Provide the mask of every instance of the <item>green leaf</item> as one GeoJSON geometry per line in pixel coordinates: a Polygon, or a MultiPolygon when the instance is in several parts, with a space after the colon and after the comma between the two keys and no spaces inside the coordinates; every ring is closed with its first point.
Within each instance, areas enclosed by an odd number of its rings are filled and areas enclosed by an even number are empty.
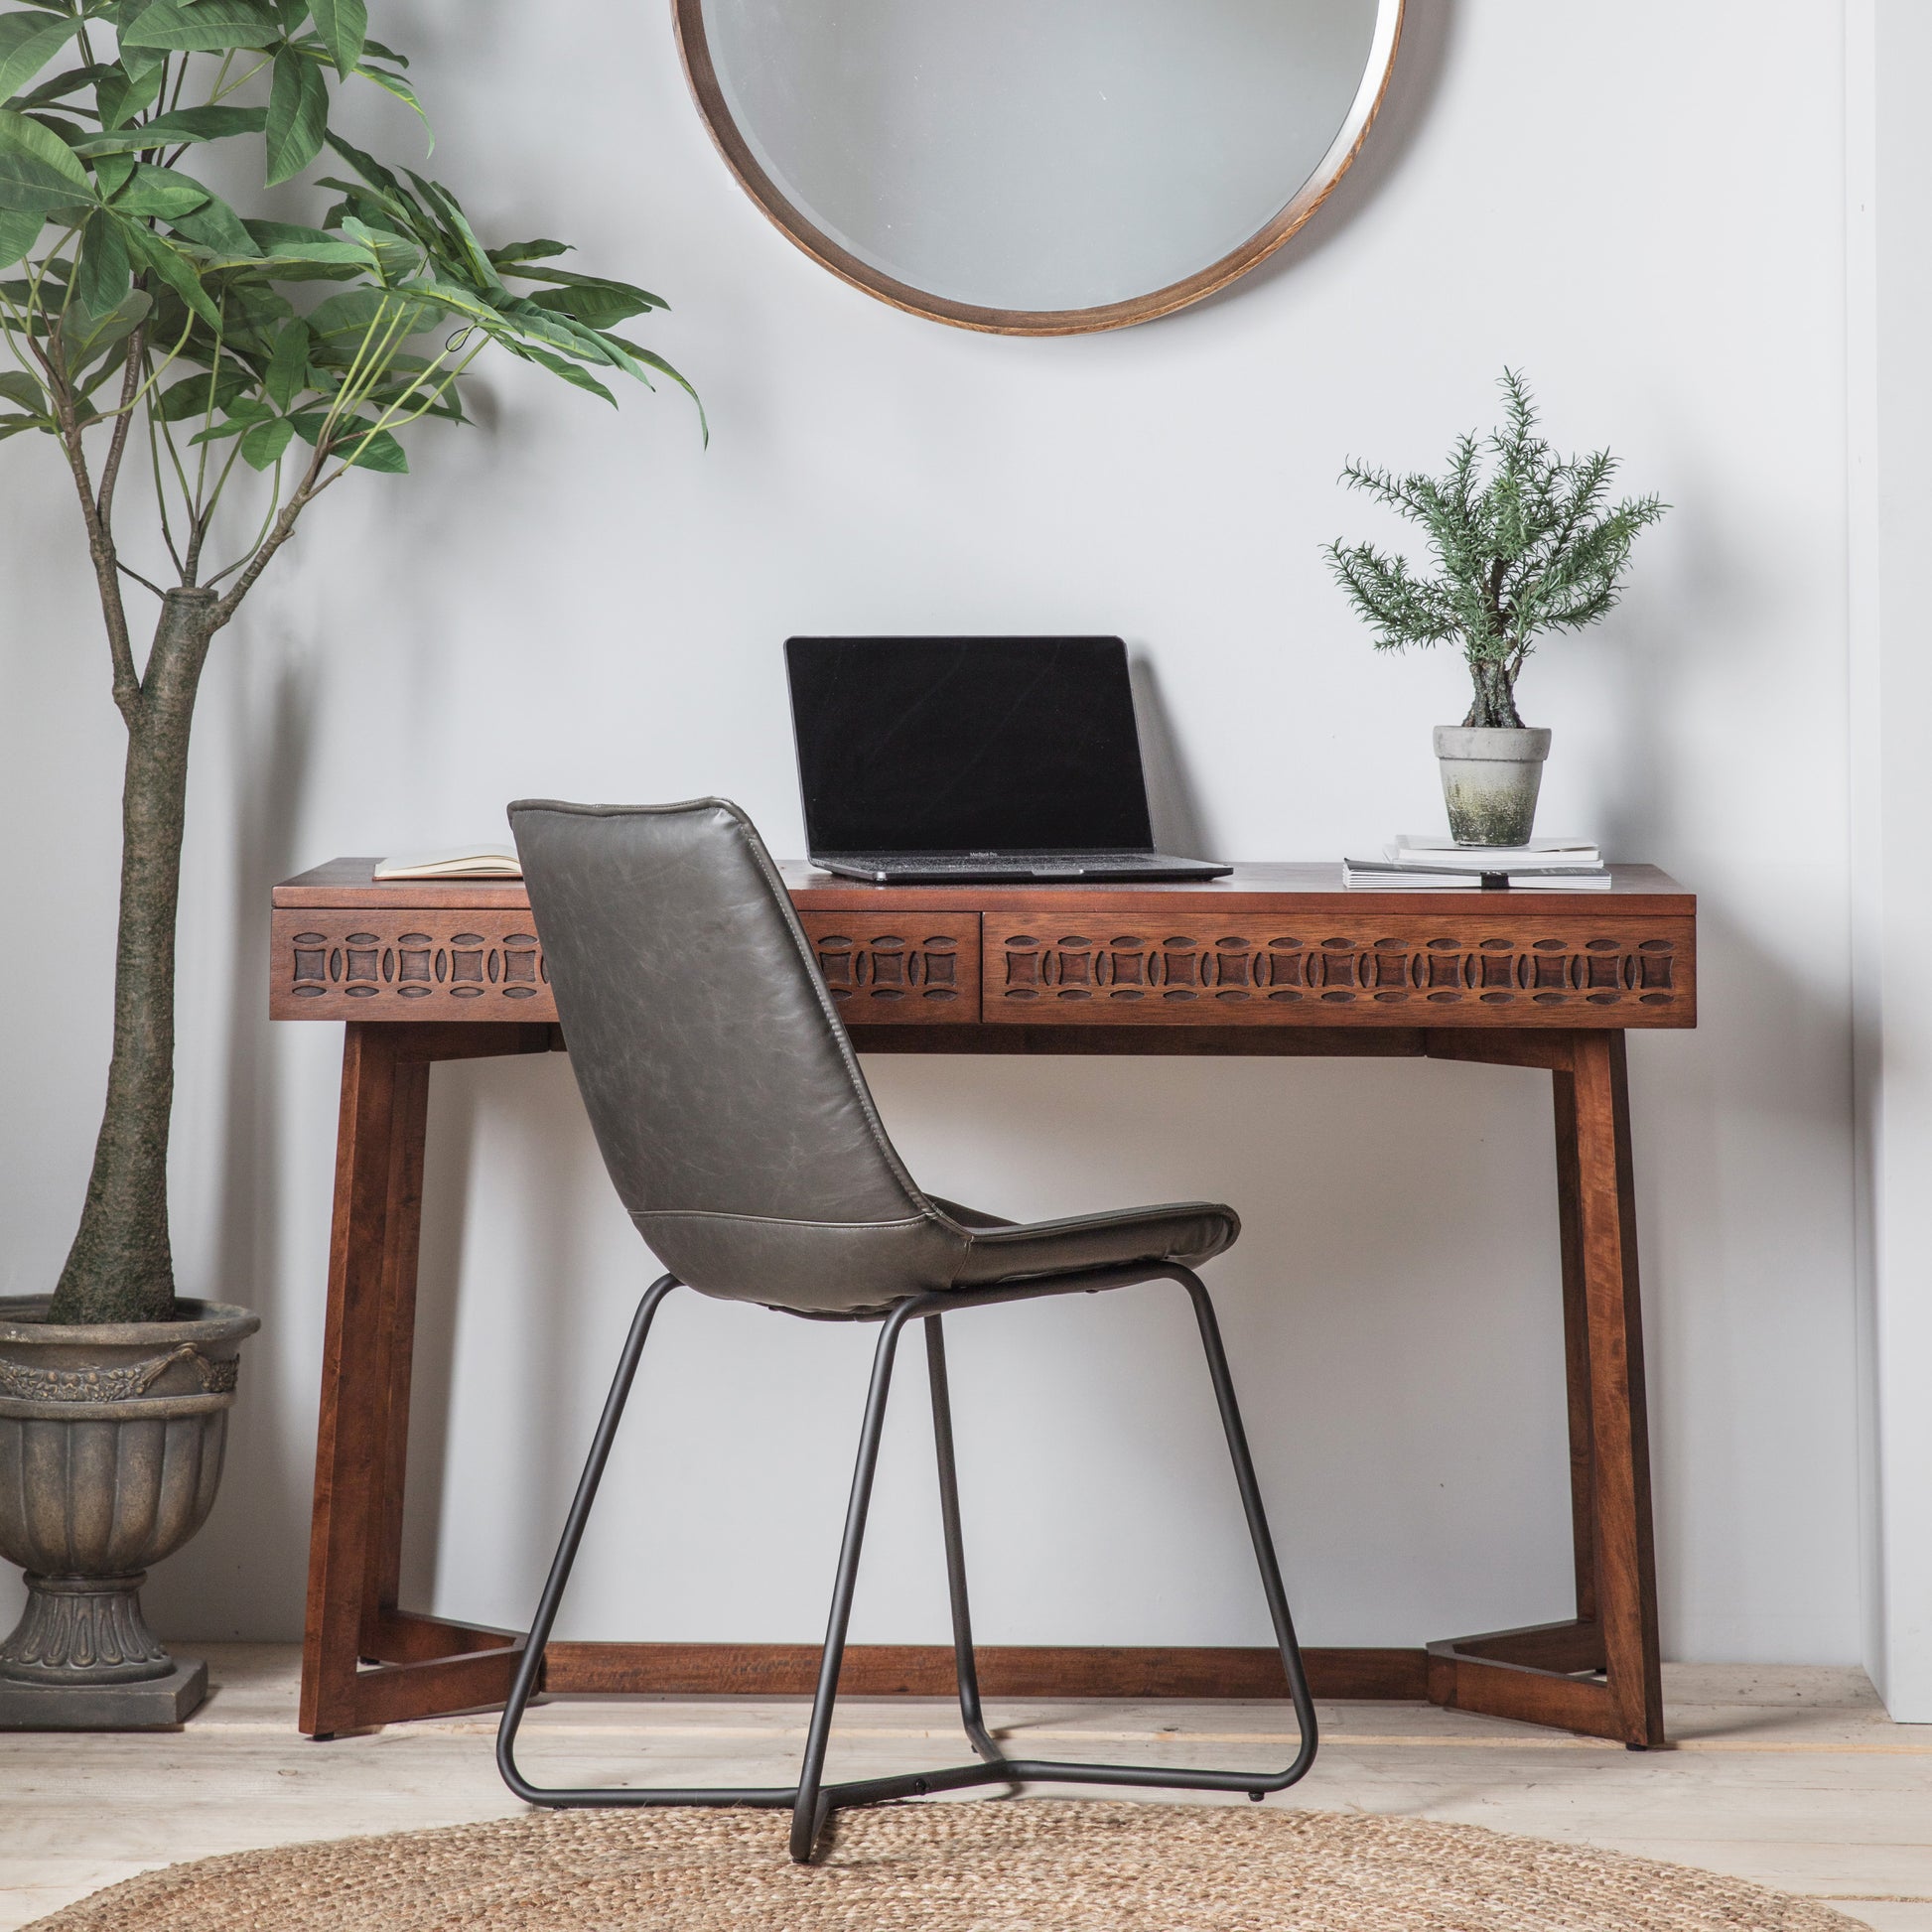
{"type": "Polygon", "coordinates": [[[26,255],[38,240],[45,223],[45,215],[37,210],[17,210],[0,208],[0,267],[9,266],[26,255]]]}
{"type": "Polygon", "coordinates": [[[264,387],[276,406],[286,411],[305,386],[310,346],[310,332],[305,322],[298,318],[286,323],[276,337],[273,350],[264,380],[264,387]]]}
{"type": "Polygon", "coordinates": [[[33,414],[40,415],[48,409],[48,399],[40,385],[32,376],[21,370],[0,371],[0,396],[33,414]]]}
{"type": "Polygon", "coordinates": [[[474,278],[484,290],[499,294],[507,294],[492,262],[469,223],[453,194],[441,185],[407,171],[424,202],[440,218],[457,249],[474,278]]]}
{"type": "Polygon", "coordinates": [[[131,179],[136,163],[132,153],[98,156],[94,163],[94,177],[97,190],[103,198],[111,200],[131,179]]]}
{"type": "Polygon", "coordinates": [[[663,305],[645,292],[625,284],[576,277],[566,286],[544,289],[528,298],[539,306],[567,316],[597,331],[663,305]]]}
{"type": "Polygon", "coordinates": [[[371,226],[352,215],[343,217],[341,230],[365,245],[374,257],[384,282],[393,285],[417,273],[423,263],[423,251],[419,244],[390,230],[371,226]]]}
{"type": "MultiPolygon", "coordinates": [[[[356,461],[356,466],[394,474],[406,474],[408,466],[400,445],[389,431],[383,430],[368,434],[374,425],[367,420],[358,418],[351,422],[339,419],[330,433],[331,454],[343,454],[345,444],[352,444],[363,435],[368,439],[356,461]]],[[[300,437],[312,446],[318,446],[326,419],[326,411],[310,409],[286,418],[300,437]]]]}
{"type": "MultiPolygon", "coordinates": [[[[587,275],[556,267],[526,267],[510,264],[510,272],[525,280],[553,284],[563,288],[584,288],[594,290],[619,292],[638,305],[634,313],[647,309],[668,311],[669,305],[661,298],[636,286],[607,278],[587,275]]],[[[542,293],[532,291],[532,299],[542,300],[542,293]]]]}
{"type": "Polygon", "coordinates": [[[89,314],[77,304],[69,311],[61,333],[70,368],[79,368],[86,361],[124,340],[152,311],[152,300],[144,291],[130,289],[112,309],[100,315],[89,314]]]}
{"type": "Polygon", "coordinates": [[[359,436],[352,432],[345,438],[339,425],[334,441],[336,454],[344,455],[352,467],[366,468],[383,474],[399,475],[408,474],[408,463],[402,446],[388,430],[379,430],[359,436]]]}
{"type": "Polygon", "coordinates": [[[164,113],[139,126],[120,128],[81,137],[74,145],[74,151],[87,156],[154,149],[186,143],[205,142],[264,131],[267,110],[258,106],[204,105],[164,113]]]}
{"type": "Polygon", "coordinates": [[[567,316],[554,314],[519,298],[503,305],[502,314],[508,326],[521,334],[545,342],[575,357],[597,364],[614,365],[642,380],[641,371],[620,339],[609,338],[583,327],[567,316]]]}
{"type": "Polygon", "coordinates": [[[224,353],[218,374],[196,373],[173,385],[159,397],[156,407],[162,418],[170,422],[179,422],[225,409],[249,389],[254,379],[245,367],[224,353]]]}
{"type": "Polygon", "coordinates": [[[209,191],[194,179],[169,167],[137,163],[127,185],[113,197],[112,205],[117,211],[130,216],[172,219],[206,205],[210,199],[209,191]]]}
{"type": "MultiPolygon", "coordinates": [[[[266,186],[275,186],[302,172],[320,151],[328,128],[329,92],[319,67],[303,56],[286,48],[275,57],[266,127],[267,157],[266,186]]],[[[205,6],[216,0],[201,0],[205,6]]]]}
{"type": "Polygon", "coordinates": [[[528,344],[507,345],[522,358],[541,365],[571,384],[598,396],[617,408],[619,402],[612,391],[579,364],[528,344]]]}
{"type": "Polygon", "coordinates": [[[311,10],[320,36],[329,50],[340,75],[345,79],[356,69],[362,58],[367,25],[365,0],[312,0],[311,10]]]}
{"type": "Polygon", "coordinates": [[[439,279],[412,284],[409,291],[442,309],[461,315],[496,333],[514,325],[506,325],[503,315],[485,299],[473,291],[439,279]]]}
{"type": "Polygon", "coordinates": [[[253,418],[239,418],[215,423],[201,430],[188,439],[190,447],[209,445],[243,436],[253,425],[253,418]]]}
{"type": "MultiPolygon", "coordinates": [[[[333,131],[328,138],[328,145],[346,162],[371,186],[406,199],[400,183],[392,173],[372,157],[353,146],[333,131]]],[[[333,186],[346,186],[335,183],[324,183],[333,186]]]]}
{"type": "Polygon", "coordinates": [[[139,226],[131,226],[125,232],[125,237],[135,258],[156,274],[190,309],[213,330],[221,329],[220,313],[203,286],[194,263],[167,238],[139,226]]]}
{"type": "MultiPolygon", "coordinates": [[[[400,312],[405,314],[404,326],[396,341],[421,332],[435,319],[436,310],[427,301],[411,299],[378,288],[363,287],[346,290],[320,303],[307,319],[313,336],[320,344],[349,351],[366,337],[380,339],[400,312]]],[[[409,298],[417,298],[425,292],[415,287],[406,292],[409,298]]]]}
{"type": "Polygon", "coordinates": [[[73,144],[74,155],[132,155],[181,145],[186,141],[223,141],[238,133],[261,133],[268,119],[268,108],[182,108],[173,114],[161,114],[137,127],[117,127],[108,133],[84,133],[73,144]]]}
{"type": "Polygon", "coordinates": [[[115,67],[103,69],[94,89],[103,129],[120,128],[159,99],[166,64],[158,60],[151,69],[135,76],[115,67]]]}
{"type": "Polygon", "coordinates": [[[178,52],[185,51],[221,52],[234,48],[268,49],[282,39],[282,30],[274,14],[255,0],[194,0],[194,4],[184,4],[184,0],[156,0],[120,38],[120,47],[178,52]]]}
{"type": "Polygon", "coordinates": [[[108,317],[129,292],[132,269],[124,222],[103,209],[90,218],[82,235],[73,292],[78,303],[93,317],[108,317]]]}
{"type": "Polygon", "coordinates": [[[97,198],[93,185],[66,143],[37,120],[0,107],[0,209],[52,215],[95,204],[97,198]]]}
{"type": "Polygon", "coordinates": [[[509,244],[488,251],[490,259],[501,268],[524,262],[545,259],[573,251],[572,246],[555,240],[540,238],[509,244]]]}
{"type": "Polygon", "coordinates": [[[167,218],[177,235],[195,245],[208,250],[217,257],[221,266],[245,265],[262,260],[261,251],[232,208],[218,197],[205,196],[203,204],[195,209],[167,218]]]}
{"type": "Polygon", "coordinates": [[[270,261],[342,266],[368,269],[375,265],[370,251],[359,243],[345,241],[323,230],[296,224],[246,218],[242,225],[270,261]]]}
{"type": "Polygon", "coordinates": [[[80,21],[73,17],[36,15],[32,13],[11,13],[0,17],[0,100],[18,93],[79,29],[80,21]]]}
{"type": "Polygon", "coordinates": [[[244,434],[240,449],[241,458],[257,471],[266,471],[280,460],[294,434],[294,426],[286,417],[257,423],[244,434]]]}
{"type": "Polygon", "coordinates": [[[16,95],[8,104],[24,114],[49,107],[71,112],[85,112],[84,103],[69,102],[68,97],[91,88],[95,89],[121,78],[117,69],[95,65],[84,65],[65,69],[53,75],[31,90],[16,95]]]}

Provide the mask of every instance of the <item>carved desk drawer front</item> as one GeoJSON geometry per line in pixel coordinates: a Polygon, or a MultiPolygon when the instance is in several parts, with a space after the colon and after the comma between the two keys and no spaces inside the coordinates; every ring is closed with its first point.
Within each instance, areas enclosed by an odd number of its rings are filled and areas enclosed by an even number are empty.
{"type": "MultiPolygon", "coordinates": [[[[532,922],[527,910],[458,913],[283,908],[272,914],[271,1016],[286,1019],[551,1022],[557,1015],[532,922]]],[[[976,913],[862,915],[813,913],[803,920],[842,1017],[861,1023],[979,1021],[980,1015],[979,917],[976,913]]]]}
{"type": "Polygon", "coordinates": [[[1607,904],[1581,903],[1555,912],[1417,916],[1336,913],[1106,918],[1102,907],[1077,924],[989,911],[984,918],[984,1009],[989,1023],[1199,1024],[1211,1010],[1215,1024],[1391,1024],[1391,1009],[1406,1009],[1422,1025],[1687,1027],[1695,1024],[1695,928],[1693,919],[1619,914],[1607,904]]]}
{"type": "Polygon", "coordinates": [[[528,910],[508,912],[277,908],[271,923],[271,1016],[275,1018],[370,1021],[375,1019],[555,1021],[555,1008],[528,910]]]}
{"type": "Polygon", "coordinates": [[[980,914],[976,913],[803,913],[800,919],[815,949],[820,971],[846,1024],[912,1023],[977,1023],[981,1018],[980,914]]]}

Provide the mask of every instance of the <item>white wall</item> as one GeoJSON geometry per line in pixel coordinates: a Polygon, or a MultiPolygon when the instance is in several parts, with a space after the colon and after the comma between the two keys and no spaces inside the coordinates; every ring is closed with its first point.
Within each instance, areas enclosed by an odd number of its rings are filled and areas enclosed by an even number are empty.
{"type": "Polygon", "coordinates": [[[1932,684],[1919,565],[1932,498],[1922,457],[1932,413],[1923,346],[1932,318],[1932,277],[1923,243],[1932,209],[1932,141],[1911,76],[1932,55],[1932,18],[1900,0],[1858,0],[1849,10],[1848,314],[1851,322],[1852,586],[1856,1063],[1860,1155],[1857,1181],[1864,1426],[1866,1664],[1895,1718],[1932,1723],[1932,1411],[1923,1388],[1932,1332],[1926,1283],[1932,1268],[1932,1014],[1923,995],[1924,962],[1932,928],[1916,830],[1932,807],[1932,775],[1922,752],[1932,684]]]}
{"type": "MultiPolygon", "coordinates": [[[[1779,0],[1740,41],[1727,9],[1418,0],[1398,81],[1363,163],[1297,245],[1220,299],[1154,327],[1060,343],[981,339],[901,316],[843,286],[789,247],[730,182],[687,102],[662,6],[408,0],[379,29],[411,52],[441,133],[434,163],[491,234],[560,233],[676,304],[649,338],[703,387],[715,431],[708,453],[675,396],[604,408],[497,366],[481,387],[482,431],[418,438],[411,481],[363,480],[325,504],[219,650],[205,702],[184,921],[177,1226],[184,1284],[261,1308],[225,1494],[210,1528],[152,1585],[158,1620],[179,1633],[292,1635],[300,1616],[339,1036],[262,1020],[267,887],[319,859],[490,831],[510,795],[740,798],[781,853],[800,844],[777,646],[787,631],[1117,629],[1145,661],[1156,695],[1170,829],[1232,857],[1333,856],[1439,814],[1427,729],[1461,712],[1456,662],[1377,656],[1322,572],[1318,542],[1375,525],[1333,481],[1346,455],[1433,466],[1455,431],[1490,419],[1501,364],[1527,367],[1566,448],[1606,441],[1675,504],[1610,622],[1535,661],[1521,698],[1557,735],[1545,822],[1668,866],[1702,894],[1703,1028],[1631,1048],[1667,1654],[1842,1662],[1860,1655],[1848,1001],[1845,236],[1841,9],[1779,0]]],[[[1242,1210],[1246,1238],[1213,1272],[1307,1638],[1399,1643],[1565,1613],[1568,1538],[1547,1088],[1537,1075],[1443,1064],[876,1061],[886,1118],[927,1184],[1015,1215],[1212,1193],[1242,1210]]],[[[424,1276],[426,1373],[412,1588],[465,1617],[523,1618],[629,1304],[650,1271],[604,1181],[562,1060],[439,1072],[424,1276]]],[[[967,1506],[987,1640],[1260,1641],[1265,1627],[1182,1319],[1151,1292],[1131,1302],[992,1312],[954,1325],[967,1506]]],[[[51,1282],[83,1180],[105,1045],[117,742],[73,519],[51,451],[6,450],[0,801],[17,833],[5,974],[0,1169],[0,1287],[51,1282]]],[[[695,1301],[669,1312],[570,1625],[584,1634],[802,1638],[819,1630],[869,1337],[695,1301]]],[[[915,1382],[868,1558],[858,1634],[930,1639],[944,1627],[915,1382]]]]}

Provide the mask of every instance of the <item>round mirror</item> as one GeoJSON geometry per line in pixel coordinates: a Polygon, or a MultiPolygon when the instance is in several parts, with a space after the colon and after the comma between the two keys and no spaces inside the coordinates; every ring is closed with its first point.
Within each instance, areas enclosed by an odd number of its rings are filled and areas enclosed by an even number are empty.
{"type": "Polygon", "coordinates": [[[1403,0],[673,0],[685,66],[704,118],[742,185],[793,241],[835,272],[894,305],[962,327],[1045,336],[1119,327],[1168,313],[1212,292],[1272,252],[1308,218],[1353,160],[1381,98],[1399,36],[1403,0]]]}

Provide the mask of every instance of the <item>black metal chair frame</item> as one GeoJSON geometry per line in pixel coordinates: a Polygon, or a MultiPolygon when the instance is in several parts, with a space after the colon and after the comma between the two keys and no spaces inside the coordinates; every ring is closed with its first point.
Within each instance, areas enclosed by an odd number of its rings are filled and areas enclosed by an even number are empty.
{"type": "Polygon", "coordinates": [[[1177,1263],[1148,1264],[907,1297],[886,1311],[877,1345],[817,1685],[798,1783],[789,1788],[545,1788],[532,1785],[515,1766],[515,1743],[655,1312],[679,1280],[666,1274],[647,1290],[632,1321],[499,1726],[495,1758],[504,1781],[525,1802],[552,1807],[744,1806],[791,1811],[790,1856],[808,1863],[831,1811],[994,1783],[1073,1783],[1248,1793],[1254,1801],[1292,1785],[1308,1771],[1318,1748],[1316,1720],[1212,1304],[1197,1275],[1177,1263]],[[1184,1288],[1192,1304],[1301,1735],[1301,1747],[1290,1767],[1276,1774],[1011,1758],[989,1733],[982,1715],[970,1621],[941,1316],[957,1311],[1171,1280],[1184,1288]],[[825,1784],[823,1773],[875,1470],[899,1334],[915,1318],[924,1322],[961,1718],[979,1762],[923,1772],[825,1784]]]}

